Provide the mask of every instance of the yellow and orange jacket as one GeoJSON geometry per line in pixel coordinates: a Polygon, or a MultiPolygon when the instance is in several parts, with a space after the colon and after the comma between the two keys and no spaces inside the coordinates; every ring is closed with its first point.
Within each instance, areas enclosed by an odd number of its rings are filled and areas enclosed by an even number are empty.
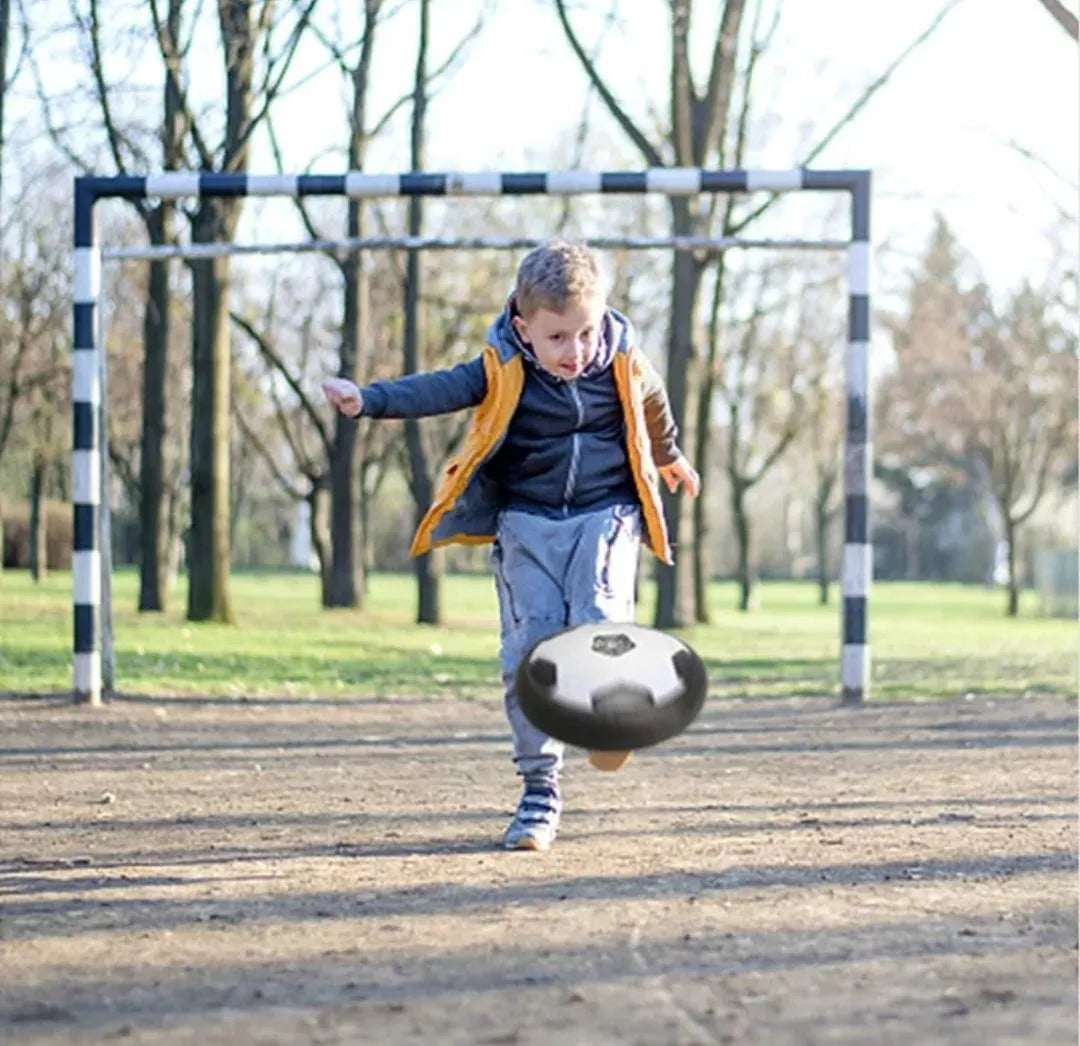
{"type": "MultiPolygon", "coordinates": [[[[447,462],[432,502],[417,529],[410,548],[413,555],[421,555],[436,547],[454,543],[475,544],[493,541],[500,507],[499,489],[484,468],[502,446],[525,389],[528,368],[537,366],[517,339],[509,335],[508,311],[493,324],[482,356],[448,370],[412,375],[389,382],[378,382],[363,389],[364,414],[379,417],[418,417],[476,407],[460,451],[447,462]]],[[[623,423],[625,456],[642,514],[645,544],[663,563],[673,562],[661,500],[658,466],[670,463],[680,454],[675,444],[675,430],[662,380],[645,355],[633,346],[630,322],[613,310],[608,310],[606,324],[612,335],[606,348],[623,423]]]]}

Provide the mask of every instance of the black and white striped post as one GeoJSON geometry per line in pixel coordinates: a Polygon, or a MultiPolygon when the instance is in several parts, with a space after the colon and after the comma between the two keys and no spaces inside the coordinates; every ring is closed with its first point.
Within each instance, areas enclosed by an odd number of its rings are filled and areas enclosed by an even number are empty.
{"type": "MultiPolygon", "coordinates": [[[[636,172],[553,171],[545,172],[474,172],[375,174],[358,170],[336,175],[269,175],[167,172],[139,177],[82,177],[75,179],[75,267],[73,391],[74,417],[73,460],[74,542],[73,571],[74,625],[74,686],[76,700],[97,704],[101,699],[101,558],[99,524],[102,500],[100,428],[102,347],[97,336],[102,257],[173,257],[199,253],[271,253],[276,250],[416,247],[406,237],[284,245],[200,245],[190,248],[133,248],[103,252],[95,240],[94,207],[98,199],[272,196],[342,196],[350,198],[452,196],[629,194],[690,195],[739,192],[842,191],[851,195],[852,231],[851,241],[758,240],[752,241],[699,238],[597,238],[595,245],[687,249],[745,246],[848,248],[850,279],[844,460],[845,534],[842,579],[841,686],[844,704],[858,705],[869,695],[870,651],[867,632],[872,563],[869,524],[871,453],[869,414],[870,214],[870,175],[868,171],[766,170],[713,170],[697,168],[655,168],[636,172]]],[[[426,238],[425,247],[503,248],[522,245],[525,239],[492,237],[454,241],[426,238]]]]}
{"type": "Polygon", "coordinates": [[[841,678],[843,704],[859,705],[870,692],[870,650],[868,634],[868,609],[873,570],[873,551],[870,536],[870,486],[872,474],[871,418],[869,400],[870,280],[871,268],[870,233],[870,177],[868,172],[852,173],[852,237],[849,251],[849,294],[844,457],[844,512],[845,528],[842,579],[842,633],[841,678]]]}
{"type": "Polygon", "coordinates": [[[73,359],[72,372],[73,434],[72,485],[73,517],[74,687],[76,700],[99,704],[101,695],[100,609],[101,605],[101,563],[98,521],[101,498],[100,445],[99,418],[102,404],[100,359],[97,341],[98,312],[101,281],[101,256],[96,244],[93,207],[95,193],[79,179],[75,188],[74,257],[73,359]]]}

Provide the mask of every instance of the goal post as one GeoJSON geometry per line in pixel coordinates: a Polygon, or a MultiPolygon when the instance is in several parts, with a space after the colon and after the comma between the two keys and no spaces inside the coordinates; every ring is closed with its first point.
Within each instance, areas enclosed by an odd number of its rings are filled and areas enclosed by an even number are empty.
{"type": "Polygon", "coordinates": [[[231,197],[472,197],[539,195],[632,195],[695,196],[701,194],[805,191],[846,193],[850,201],[850,238],[846,240],[751,240],[699,237],[582,238],[591,244],[608,247],[724,250],[732,247],[841,248],[848,253],[848,304],[843,463],[844,521],[840,658],[842,703],[859,706],[870,694],[869,602],[872,577],[869,506],[872,452],[869,405],[870,278],[870,219],[871,175],[868,170],[765,170],[664,167],[639,171],[435,172],[312,174],[236,174],[209,172],[165,172],[136,176],[81,176],[74,179],[73,430],[72,457],[73,541],[72,575],[74,700],[96,705],[101,703],[104,571],[109,567],[101,539],[103,513],[107,508],[103,491],[104,347],[100,327],[102,262],[114,258],[186,257],[202,253],[231,254],[301,250],[412,249],[518,247],[542,241],[517,236],[452,240],[435,237],[388,237],[275,245],[220,244],[108,249],[97,243],[94,205],[105,198],[130,200],[231,197]]]}

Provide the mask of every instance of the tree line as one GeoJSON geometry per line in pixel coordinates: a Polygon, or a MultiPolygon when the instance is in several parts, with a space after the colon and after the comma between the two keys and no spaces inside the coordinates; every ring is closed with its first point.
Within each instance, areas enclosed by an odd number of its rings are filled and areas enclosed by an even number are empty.
{"type": "MultiPolygon", "coordinates": [[[[331,415],[315,392],[328,372],[361,382],[454,363],[475,353],[512,279],[512,258],[498,255],[328,251],[313,261],[283,258],[242,265],[223,256],[108,267],[109,426],[105,436],[117,502],[135,520],[140,610],[162,610],[177,569],[187,570],[189,620],[233,620],[229,581],[235,538],[262,479],[285,503],[306,502],[325,607],[362,606],[384,492],[401,476],[410,504],[396,524],[404,531],[427,507],[438,471],[463,435],[460,417],[378,425],[331,415]]],[[[0,146],[5,142],[3,97],[19,89],[36,136],[16,179],[0,183],[0,492],[27,498],[34,568],[45,568],[43,504],[68,497],[70,232],[65,223],[72,174],[194,170],[239,173],[250,169],[256,146],[283,171],[288,166],[286,103],[316,74],[337,92],[343,115],[335,162],[312,168],[364,170],[375,148],[392,148],[400,169],[425,170],[433,104],[496,17],[488,0],[450,10],[449,0],[363,1],[351,23],[322,2],[68,0],[65,6],[0,0],[0,146]],[[413,42],[408,74],[396,95],[374,89],[373,71],[403,36],[413,42]],[[48,75],[62,56],[71,67],[70,84],[48,75]],[[211,63],[219,92],[198,90],[211,63]]],[[[616,303],[630,313],[664,367],[672,408],[706,491],[696,503],[665,493],[665,508],[678,554],[676,567],[657,566],[656,625],[709,621],[706,584],[721,562],[738,578],[740,607],[749,608],[761,566],[762,492],[796,486],[822,601],[838,566],[846,295],[843,263],[819,254],[680,252],[665,258],[618,250],[610,255],[616,303]]],[[[1002,294],[981,284],[943,217],[899,294],[878,316],[892,352],[877,390],[875,475],[885,496],[879,518],[884,569],[923,574],[935,536],[960,505],[980,514],[987,534],[1007,549],[1008,610],[1017,612],[1019,529],[1075,475],[1075,365],[1067,326],[1077,283],[1067,261],[1002,294]]],[[[553,1],[549,11],[588,88],[551,167],[614,155],[622,166],[747,166],[767,116],[761,83],[784,12],[778,3],[672,1],[667,7],[669,93],[662,111],[630,103],[612,66],[603,6],[553,1]]],[[[361,201],[294,201],[294,221],[314,239],[439,231],[580,231],[596,213],[590,201],[462,201],[443,213],[413,197],[405,207],[361,201]]],[[[782,198],[729,195],[656,201],[604,200],[604,231],[730,237],[774,230],[782,198]]],[[[251,201],[228,198],[183,202],[148,200],[101,215],[104,239],[164,246],[235,240],[251,201]]],[[[952,11],[952,0],[870,81],[823,119],[801,113],[813,129],[800,163],[813,164],[952,11]]],[[[440,621],[442,552],[415,561],[418,622],[440,621]]]]}

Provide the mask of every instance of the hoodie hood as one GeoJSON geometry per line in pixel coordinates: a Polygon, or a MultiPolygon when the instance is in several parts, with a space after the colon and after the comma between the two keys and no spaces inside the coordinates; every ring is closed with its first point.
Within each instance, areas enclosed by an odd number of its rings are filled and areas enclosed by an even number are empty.
{"type": "MultiPolygon", "coordinates": [[[[627,349],[633,342],[633,328],[628,318],[609,306],[603,316],[597,355],[581,373],[580,378],[589,378],[605,370],[610,366],[616,351],[627,349]]],[[[514,353],[520,354],[534,368],[553,380],[558,381],[564,380],[551,374],[540,365],[531,348],[522,341],[514,327],[512,319],[518,312],[514,296],[510,295],[502,311],[491,324],[487,333],[487,342],[499,351],[503,359],[508,359],[514,353]]]]}

